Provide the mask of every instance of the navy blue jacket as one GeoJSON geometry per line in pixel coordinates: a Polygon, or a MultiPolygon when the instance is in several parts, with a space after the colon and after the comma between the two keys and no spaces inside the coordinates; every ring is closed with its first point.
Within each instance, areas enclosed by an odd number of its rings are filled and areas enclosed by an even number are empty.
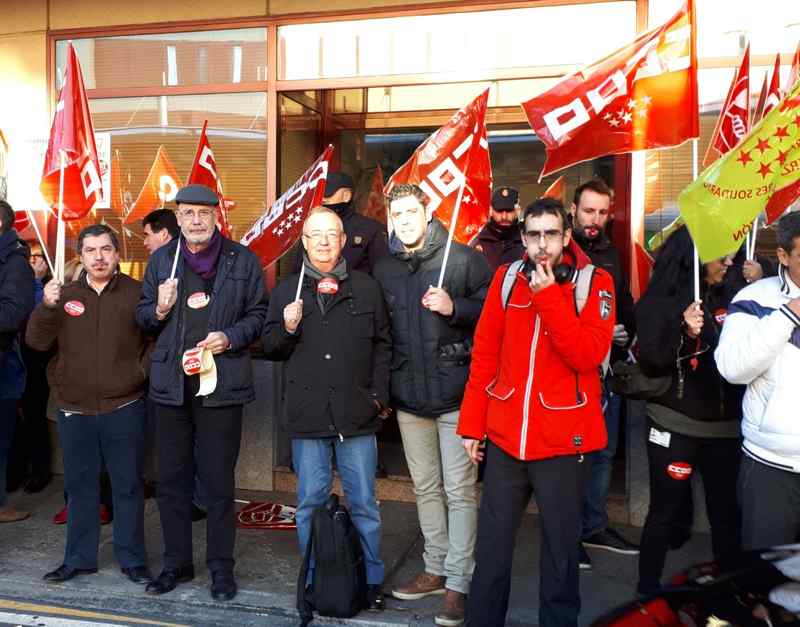
{"type": "MultiPolygon", "coordinates": [[[[248,248],[224,238],[209,307],[208,331],[223,331],[230,342],[229,349],[215,357],[218,380],[215,392],[203,398],[203,405],[208,407],[244,404],[255,399],[249,346],[260,336],[268,305],[259,259],[248,248]]],[[[176,273],[178,280],[178,297],[175,305],[163,321],[157,320],[156,311],[159,284],[169,278],[178,240],[174,240],[156,251],[148,262],[136,315],[137,322],[144,331],[157,336],[156,346],[151,356],[149,397],[155,401],[167,405],[179,406],[184,403],[183,371],[180,363],[184,348],[185,326],[183,322],[184,305],[187,295],[183,288],[183,256],[179,260],[176,273]]]]}
{"type": "Polygon", "coordinates": [[[0,236],[0,354],[10,349],[14,339],[22,328],[34,305],[34,276],[28,260],[29,254],[29,249],[26,243],[19,239],[15,230],[11,229],[0,236]]]}

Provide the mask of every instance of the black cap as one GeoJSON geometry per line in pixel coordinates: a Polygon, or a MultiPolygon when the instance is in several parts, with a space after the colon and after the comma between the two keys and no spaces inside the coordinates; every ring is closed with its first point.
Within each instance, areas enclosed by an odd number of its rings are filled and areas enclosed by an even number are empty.
{"type": "Polygon", "coordinates": [[[510,187],[504,186],[496,189],[493,193],[491,201],[492,208],[496,210],[505,210],[505,211],[517,209],[519,208],[519,194],[517,190],[510,187]]]}
{"type": "Polygon", "coordinates": [[[219,199],[216,193],[210,188],[201,184],[191,184],[180,189],[175,198],[176,204],[186,204],[210,206],[219,206],[219,199]]]}
{"type": "Polygon", "coordinates": [[[329,197],[336,193],[338,190],[343,188],[353,190],[354,186],[353,179],[347,174],[343,172],[328,172],[324,192],[324,197],[329,197]]]}

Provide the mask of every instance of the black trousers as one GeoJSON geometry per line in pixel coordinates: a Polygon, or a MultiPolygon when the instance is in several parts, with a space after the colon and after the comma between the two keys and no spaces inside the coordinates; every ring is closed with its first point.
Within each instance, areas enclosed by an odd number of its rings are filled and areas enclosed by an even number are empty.
{"type": "Polygon", "coordinates": [[[707,512],[711,528],[713,554],[717,560],[735,554],[740,548],[740,514],[737,501],[736,484],[739,468],[741,441],[737,438],[698,438],[671,432],[650,420],[650,428],[669,435],[669,446],[663,446],[648,440],[650,487],[650,503],[640,545],[638,593],[649,594],[659,589],[671,535],[686,503],[686,492],[691,491],[691,479],[695,470],[699,470],[704,486],[707,512]]]}
{"type": "Polygon", "coordinates": [[[191,389],[185,388],[185,404],[179,407],[156,404],[158,474],[157,497],[164,539],[164,568],[180,568],[193,564],[192,535],[192,499],[194,487],[194,468],[207,491],[207,536],[206,561],[210,572],[233,571],[235,538],[234,473],[240,448],[243,406],[239,405],[220,407],[202,407],[202,397],[191,396],[191,389]]]}
{"type": "Polygon", "coordinates": [[[115,555],[121,567],[127,568],[147,565],[147,558],[144,543],[143,502],[140,478],[144,444],[145,402],[141,399],[106,414],[90,415],[72,414],[59,411],[59,436],[64,458],[64,476],[68,510],[67,537],[64,564],[76,568],[96,568],[100,532],[99,507],[101,498],[100,475],[104,459],[113,489],[114,517],[113,538],[115,555]]]}
{"type": "Polygon", "coordinates": [[[580,608],[578,554],[581,533],[581,511],[584,485],[589,466],[580,456],[565,456],[527,462],[511,457],[489,441],[486,451],[486,468],[478,524],[476,551],[476,566],[468,598],[467,618],[469,627],[502,627],[505,623],[511,583],[511,568],[517,533],[526,507],[534,493],[540,513],[541,532],[539,624],[544,627],[573,627],[577,625],[580,608]]]}
{"type": "Polygon", "coordinates": [[[742,543],[745,550],[766,548],[777,545],[794,543],[800,540],[800,474],[787,471],[772,467],[757,461],[745,454],[742,454],[739,482],[739,494],[742,511],[742,543]]]}

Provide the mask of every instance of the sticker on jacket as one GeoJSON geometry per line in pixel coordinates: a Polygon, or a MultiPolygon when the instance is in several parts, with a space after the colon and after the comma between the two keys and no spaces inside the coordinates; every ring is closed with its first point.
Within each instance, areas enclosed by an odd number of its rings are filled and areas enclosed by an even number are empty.
{"type": "Polygon", "coordinates": [[[651,427],[648,439],[651,442],[660,446],[667,448],[670,446],[671,434],[670,432],[663,432],[651,427]]]}
{"type": "Polygon", "coordinates": [[[317,287],[317,290],[319,294],[333,295],[337,293],[339,288],[338,282],[335,278],[331,277],[324,277],[319,280],[317,287]]]}
{"type": "Polygon", "coordinates": [[[201,309],[207,306],[210,301],[210,295],[202,291],[198,291],[191,294],[187,299],[187,304],[189,308],[196,309],[201,309]]]}
{"type": "Polygon", "coordinates": [[[685,462],[676,461],[667,465],[667,473],[672,479],[681,481],[689,478],[693,470],[691,465],[685,462]]]}
{"type": "Polygon", "coordinates": [[[612,310],[612,303],[613,297],[612,293],[606,290],[599,290],[599,306],[600,316],[602,320],[606,320],[610,317],[612,310]]]}
{"type": "Polygon", "coordinates": [[[723,326],[726,318],[727,313],[727,309],[723,308],[718,308],[720,309],[715,310],[714,315],[715,321],[721,326],[723,326]]]}
{"type": "Polygon", "coordinates": [[[77,317],[82,315],[85,310],[85,306],[79,301],[75,300],[71,300],[64,304],[64,311],[69,315],[73,317],[77,317]]]}

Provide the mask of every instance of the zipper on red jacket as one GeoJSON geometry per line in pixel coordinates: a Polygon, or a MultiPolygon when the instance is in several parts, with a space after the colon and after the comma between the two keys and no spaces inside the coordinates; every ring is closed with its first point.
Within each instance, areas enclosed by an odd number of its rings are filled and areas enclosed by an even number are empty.
{"type": "Polygon", "coordinates": [[[533,338],[531,344],[529,366],[529,370],[524,399],[519,458],[525,459],[526,442],[527,438],[530,404],[530,397],[532,388],[535,362],[536,351],[540,329],[540,318],[537,313],[535,320],[535,324],[533,338]]]}

